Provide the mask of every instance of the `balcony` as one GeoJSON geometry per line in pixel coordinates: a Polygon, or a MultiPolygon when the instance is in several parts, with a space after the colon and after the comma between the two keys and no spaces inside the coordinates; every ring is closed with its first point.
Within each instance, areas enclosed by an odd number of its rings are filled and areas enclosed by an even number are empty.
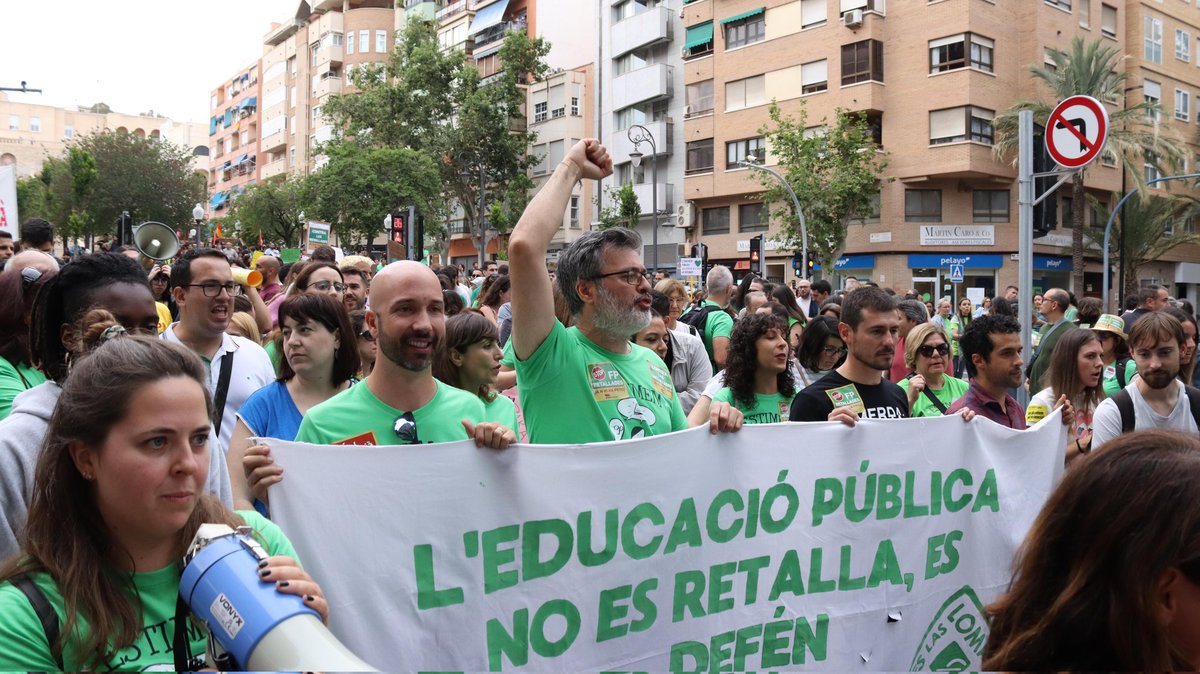
{"type": "Polygon", "coordinates": [[[658,64],[644,67],[614,78],[612,85],[613,109],[620,110],[639,103],[671,97],[673,89],[673,66],[658,64]]]}
{"type": "Polygon", "coordinates": [[[344,49],[342,45],[328,45],[318,49],[315,60],[312,64],[313,69],[319,69],[323,66],[343,64],[344,58],[344,49]]]}
{"type": "MultiPolygon", "coordinates": [[[[669,118],[658,121],[644,124],[654,138],[658,155],[670,155],[673,148],[673,121],[669,118]]],[[[628,138],[627,130],[622,129],[616,132],[612,138],[610,151],[614,164],[620,164],[630,161],[629,156],[634,150],[634,145],[628,138]]],[[[642,160],[649,178],[650,166],[650,147],[644,143],[641,149],[644,155],[642,160]]],[[[665,171],[665,161],[659,168],[665,171]]]]}
{"type": "Polygon", "coordinates": [[[614,57],[619,56],[641,47],[671,40],[670,10],[662,4],[651,9],[618,22],[612,26],[611,33],[614,57]]]}
{"type": "Polygon", "coordinates": [[[341,94],[343,90],[343,79],[331,77],[329,78],[321,79],[314,88],[312,94],[314,98],[319,99],[332,94],[341,94]]]}
{"type": "Polygon", "coordinates": [[[260,146],[260,151],[266,153],[284,148],[287,143],[287,133],[285,129],[264,137],[260,146]]]}
{"type": "Polygon", "coordinates": [[[439,22],[458,15],[466,10],[466,0],[456,0],[458,1],[447,5],[443,8],[435,13],[435,19],[439,22]]]}
{"type": "MultiPolygon", "coordinates": [[[[632,186],[640,208],[640,215],[644,216],[651,215],[654,204],[654,196],[653,192],[657,192],[657,205],[660,213],[673,211],[672,196],[672,185],[659,182],[656,190],[652,190],[652,185],[648,183],[632,186]]],[[[661,214],[660,221],[665,222],[667,217],[661,214]]],[[[646,167],[646,177],[650,176],[650,169],[646,167]]]]}

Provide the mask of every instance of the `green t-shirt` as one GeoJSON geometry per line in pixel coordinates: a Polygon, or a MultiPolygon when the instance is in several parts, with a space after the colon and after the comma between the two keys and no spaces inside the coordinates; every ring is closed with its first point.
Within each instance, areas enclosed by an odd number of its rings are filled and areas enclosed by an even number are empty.
{"type": "MultiPolygon", "coordinates": [[[[385,404],[370,391],[368,382],[352,387],[313,407],[305,414],[295,441],[318,444],[367,445],[389,445],[404,444],[395,433],[396,420],[405,412],[385,404]]],[[[466,419],[474,423],[486,420],[484,405],[477,395],[454,388],[438,381],[436,393],[429,403],[418,409],[411,411],[417,427],[417,440],[422,443],[452,442],[469,439],[460,420],[466,419]]]]}
{"type": "Polygon", "coordinates": [[[490,403],[484,403],[485,409],[485,421],[500,422],[506,427],[515,431],[519,430],[515,402],[500,392],[496,392],[495,397],[490,403]]]}
{"type": "MultiPolygon", "coordinates": [[[[705,321],[704,337],[703,341],[714,372],[719,371],[714,359],[713,344],[716,338],[722,337],[729,338],[734,325],[734,319],[724,310],[710,312],[705,321]]],[[[717,303],[707,300],[694,310],[698,311],[707,306],[720,307],[717,303]]]]}
{"type": "MultiPolygon", "coordinates": [[[[1117,377],[1117,364],[1114,362],[1106,365],[1103,371],[1102,380],[1102,386],[1106,397],[1111,397],[1121,390],[1120,382],[1117,377]]],[[[1124,381],[1127,386],[1134,378],[1137,373],[1137,368],[1136,363],[1131,357],[1126,364],[1125,376],[1124,381]]]]}
{"type": "Polygon", "coordinates": [[[281,365],[283,360],[283,356],[276,344],[276,340],[269,340],[263,347],[268,355],[277,376],[281,373],[281,365]]]}
{"type": "MultiPolygon", "coordinates": [[[[937,390],[928,389],[945,407],[949,408],[951,404],[963,396],[969,388],[969,382],[949,375],[943,377],[943,387],[937,390]]],[[[933,417],[939,416],[943,414],[925,394],[921,393],[913,404],[909,417],[933,417]]],[[[902,379],[898,384],[907,394],[910,380],[902,379]]]]}
{"type": "Polygon", "coordinates": [[[526,360],[516,362],[520,399],[530,443],[538,444],[576,444],[652,436],[685,429],[687,423],[669,372],[657,354],[643,346],[630,343],[628,354],[611,352],[590,341],[575,327],[565,328],[557,321],[539,348],[526,360]]]}
{"type": "Polygon", "coordinates": [[[516,369],[515,368],[516,359],[513,350],[513,340],[510,338],[502,348],[502,357],[499,363],[503,366],[516,369]]]}
{"type": "Polygon", "coordinates": [[[773,394],[755,394],[755,404],[750,408],[734,401],[732,390],[725,386],[714,395],[713,402],[728,402],[744,414],[743,424],[758,424],[777,423],[788,420],[791,404],[794,396],[785,396],[779,393],[773,394]]]}
{"type": "MultiPolygon", "coordinates": [[[[143,671],[153,668],[172,667],[174,663],[172,647],[177,599],[179,593],[180,575],[177,564],[159,570],[133,574],[133,584],[142,603],[143,629],[133,644],[105,659],[100,666],[105,671],[143,671]]],[[[0,583],[0,671],[58,671],[42,626],[27,597],[10,583],[0,583]]],[[[237,511],[239,515],[256,531],[269,554],[297,557],[292,545],[276,525],[254,511],[237,511]]],[[[32,573],[29,577],[45,595],[58,616],[60,627],[65,625],[66,615],[65,603],[54,581],[45,573],[32,573]]],[[[90,653],[79,653],[81,639],[68,640],[62,656],[66,671],[80,670],[89,664],[90,653]]],[[[207,632],[192,625],[187,629],[192,657],[202,658],[207,644],[207,632]]],[[[79,633],[87,633],[86,622],[81,615],[79,633]]]]}
{"type": "Polygon", "coordinates": [[[0,419],[6,418],[11,412],[12,403],[16,396],[26,390],[45,382],[46,378],[44,374],[30,365],[22,361],[14,366],[8,359],[0,357],[0,419]]]}

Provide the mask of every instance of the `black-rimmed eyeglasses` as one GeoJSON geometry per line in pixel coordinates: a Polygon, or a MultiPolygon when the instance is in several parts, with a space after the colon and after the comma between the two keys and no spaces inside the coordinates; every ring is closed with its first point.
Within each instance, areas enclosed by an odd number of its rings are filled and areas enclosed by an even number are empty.
{"type": "Polygon", "coordinates": [[[603,274],[593,277],[597,280],[612,277],[617,277],[629,285],[636,286],[640,284],[642,280],[651,282],[651,275],[646,269],[630,268],[623,270],[603,274]]]}
{"type": "Polygon", "coordinates": [[[214,298],[219,296],[221,291],[224,290],[232,297],[239,286],[232,282],[221,283],[209,282],[200,284],[188,284],[184,287],[199,287],[206,297],[214,298]]]}

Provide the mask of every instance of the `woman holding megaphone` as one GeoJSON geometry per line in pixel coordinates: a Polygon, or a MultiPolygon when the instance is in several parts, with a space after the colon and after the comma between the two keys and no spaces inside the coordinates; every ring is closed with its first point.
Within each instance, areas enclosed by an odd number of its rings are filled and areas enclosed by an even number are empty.
{"type": "Polygon", "coordinates": [[[273,585],[276,592],[295,596],[326,620],[329,608],[318,585],[297,565],[292,545],[277,527],[254,512],[233,513],[203,491],[207,473],[212,402],[207,391],[205,367],[194,354],[176,345],[148,337],[124,335],[116,324],[100,332],[101,345],[70,372],[53,414],[35,474],[34,490],[21,552],[0,566],[0,670],[144,670],[165,665],[193,671],[202,665],[208,634],[187,618],[187,608],[179,602],[180,561],[201,523],[248,524],[269,556],[258,567],[259,583],[273,585]]]}

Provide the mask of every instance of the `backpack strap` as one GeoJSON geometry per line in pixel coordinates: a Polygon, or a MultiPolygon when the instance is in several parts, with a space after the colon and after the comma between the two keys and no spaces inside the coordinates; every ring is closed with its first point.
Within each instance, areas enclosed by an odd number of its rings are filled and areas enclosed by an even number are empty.
{"type": "MultiPolygon", "coordinates": [[[[60,638],[59,619],[46,596],[27,574],[20,574],[10,579],[13,585],[25,595],[38,617],[52,652],[60,638]]],[[[60,670],[64,670],[61,654],[56,657],[56,663],[60,670]]]]}
{"type": "Polygon", "coordinates": [[[1116,379],[1119,385],[1119,388],[1124,389],[1128,383],[1127,374],[1128,364],[1131,359],[1129,358],[1125,358],[1117,361],[1116,366],[1116,379]]]}
{"type": "Polygon", "coordinates": [[[1200,428],[1200,389],[1189,385],[1185,385],[1185,392],[1189,400],[1190,410],[1197,427],[1200,428]]]}
{"type": "Polygon", "coordinates": [[[1121,418],[1122,434],[1133,432],[1136,421],[1134,407],[1131,395],[1123,388],[1111,397],[1111,398],[1116,405],[1120,413],[1121,418]]]}

